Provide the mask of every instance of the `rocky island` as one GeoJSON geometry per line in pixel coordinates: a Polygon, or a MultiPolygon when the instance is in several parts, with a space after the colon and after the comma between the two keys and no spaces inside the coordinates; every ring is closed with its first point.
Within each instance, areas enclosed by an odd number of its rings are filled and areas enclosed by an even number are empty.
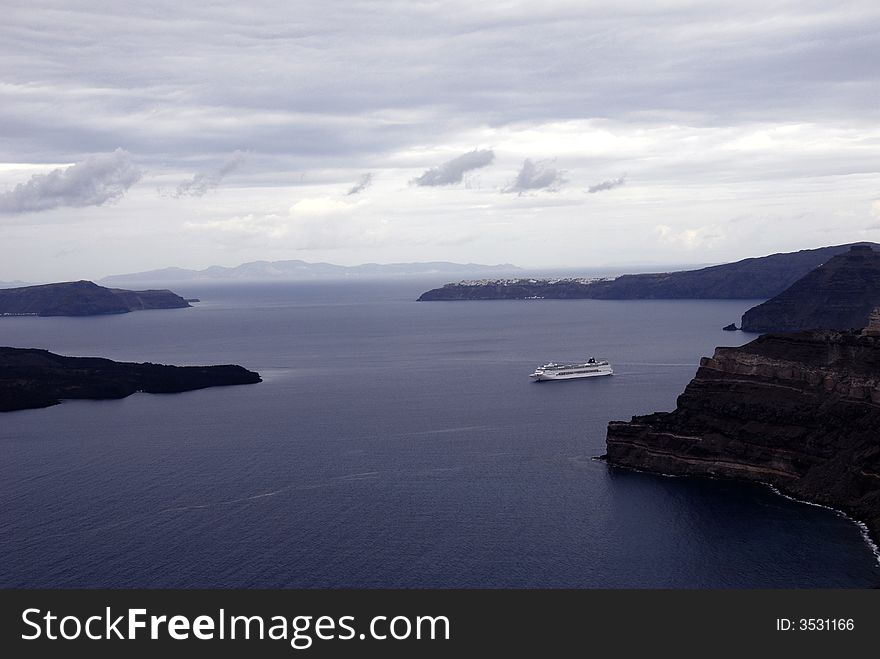
{"type": "MultiPolygon", "coordinates": [[[[474,280],[448,284],[423,293],[417,301],[493,300],[498,299],[767,299],[779,294],[812,270],[837,255],[848,251],[852,245],[847,244],[746,259],[737,262],[693,270],[663,273],[629,274],[616,277],[506,278],[474,280]]],[[[870,246],[874,243],[857,243],[870,246]]]]}
{"type": "Polygon", "coordinates": [[[742,318],[742,330],[754,332],[782,332],[821,328],[845,330],[864,327],[872,310],[880,304],[880,252],[873,250],[870,245],[853,245],[848,251],[835,256],[800,279],[778,295],[767,301],[746,311],[742,318]]]}
{"type": "Polygon", "coordinates": [[[102,287],[90,281],[81,281],[57,283],[5,289],[0,289],[0,316],[82,316],[126,313],[137,310],[185,308],[191,306],[185,299],[168,290],[153,290],[135,291],[102,287]]]}
{"type": "Polygon", "coordinates": [[[668,474],[725,477],[768,483],[795,497],[840,509],[865,522],[874,539],[880,538],[880,309],[863,332],[824,330],[765,335],[739,348],[719,347],[711,358],[703,358],[695,377],[678,398],[676,410],[634,417],[629,422],[615,421],[608,424],[605,458],[610,464],[668,474]]]}
{"type": "Polygon", "coordinates": [[[261,383],[260,375],[236,365],[194,366],[181,367],[148,363],[133,363],[117,362],[102,358],[61,356],[45,350],[0,347],[0,412],[46,407],[57,404],[63,399],[120,399],[140,391],[150,393],[176,393],[217,386],[261,383]]]}

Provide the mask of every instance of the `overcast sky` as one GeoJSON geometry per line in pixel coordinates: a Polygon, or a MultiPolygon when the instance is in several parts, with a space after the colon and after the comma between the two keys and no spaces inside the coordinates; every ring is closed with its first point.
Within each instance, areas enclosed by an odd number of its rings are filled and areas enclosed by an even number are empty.
{"type": "Polygon", "coordinates": [[[0,27],[0,280],[79,279],[172,266],[199,268],[258,260],[298,259],[346,264],[434,260],[591,268],[605,265],[707,263],[880,237],[880,3],[855,1],[619,2],[169,2],[5,2],[0,27]]]}

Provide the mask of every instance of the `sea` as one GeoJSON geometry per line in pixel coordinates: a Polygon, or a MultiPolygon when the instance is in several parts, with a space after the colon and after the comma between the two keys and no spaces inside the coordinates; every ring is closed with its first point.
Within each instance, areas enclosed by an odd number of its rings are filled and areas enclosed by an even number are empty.
{"type": "Polygon", "coordinates": [[[602,462],[607,422],[675,407],[677,397],[714,346],[743,344],[754,335],[721,331],[756,301],[723,300],[415,302],[420,293],[442,281],[411,280],[228,285],[185,283],[173,286],[177,293],[202,300],[190,308],[79,318],[0,317],[0,345],[46,348],[60,354],[186,365],[237,363],[262,374],[263,383],[164,395],[136,394],[122,400],[68,401],[51,408],[0,414],[0,588],[872,588],[880,584],[878,557],[857,524],[837,512],[784,498],[762,485],[701,478],[677,478],[615,468],[602,462]],[[546,361],[581,360],[593,356],[611,360],[614,376],[574,381],[535,383],[527,375],[546,361]]]}

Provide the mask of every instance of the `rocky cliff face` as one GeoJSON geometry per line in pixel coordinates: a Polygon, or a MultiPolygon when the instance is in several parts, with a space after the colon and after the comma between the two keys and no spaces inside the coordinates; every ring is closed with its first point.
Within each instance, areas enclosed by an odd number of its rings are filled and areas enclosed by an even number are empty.
{"type": "Polygon", "coordinates": [[[131,291],[127,290],[106,288],[89,281],[77,281],[24,287],[0,290],[0,315],[75,316],[80,316],[125,313],[136,310],[182,308],[191,306],[183,298],[168,290],[131,291]]]}
{"type": "Polygon", "coordinates": [[[797,497],[842,509],[865,521],[875,538],[880,537],[880,337],[853,332],[817,331],[764,336],[740,348],[717,348],[712,358],[703,358],[695,377],[678,399],[676,411],[635,417],[629,422],[611,422],[608,427],[606,459],[612,464],[671,474],[729,477],[770,483],[797,497]]]}
{"type": "Polygon", "coordinates": [[[880,252],[875,251],[868,245],[851,246],[849,251],[836,256],[807,274],[777,296],[747,311],[742,318],[742,329],[746,331],[761,332],[797,331],[817,328],[846,330],[865,326],[871,310],[880,304],[880,252]]]}

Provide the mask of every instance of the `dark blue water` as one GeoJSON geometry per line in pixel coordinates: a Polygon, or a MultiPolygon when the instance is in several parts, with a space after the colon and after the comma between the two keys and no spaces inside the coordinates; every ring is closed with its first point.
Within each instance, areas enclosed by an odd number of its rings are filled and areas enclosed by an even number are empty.
{"type": "Polygon", "coordinates": [[[84,401],[0,416],[0,587],[862,587],[880,584],[880,567],[855,524],[828,510],[789,501],[760,486],[702,479],[669,478],[614,469],[591,458],[603,454],[606,422],[671,407],[694,372],[700,355],[750,337],[719,331],[751,305],[743,301],[506,301],[475,303],[414,303],[415,296],[435,282],[223,288],[178,287],[178,292],[204,300],[196,308],[92,318],[0,318],[0,345],[44,347],[65,354],[182,364],[239,363],[263,373],[265,383],[171,395],[137,395],[121,401],[84,401]],[[616,370],[611,378],[536,384],[526,377],[538,363],[591,356],[609,357],[616,370]]]}

